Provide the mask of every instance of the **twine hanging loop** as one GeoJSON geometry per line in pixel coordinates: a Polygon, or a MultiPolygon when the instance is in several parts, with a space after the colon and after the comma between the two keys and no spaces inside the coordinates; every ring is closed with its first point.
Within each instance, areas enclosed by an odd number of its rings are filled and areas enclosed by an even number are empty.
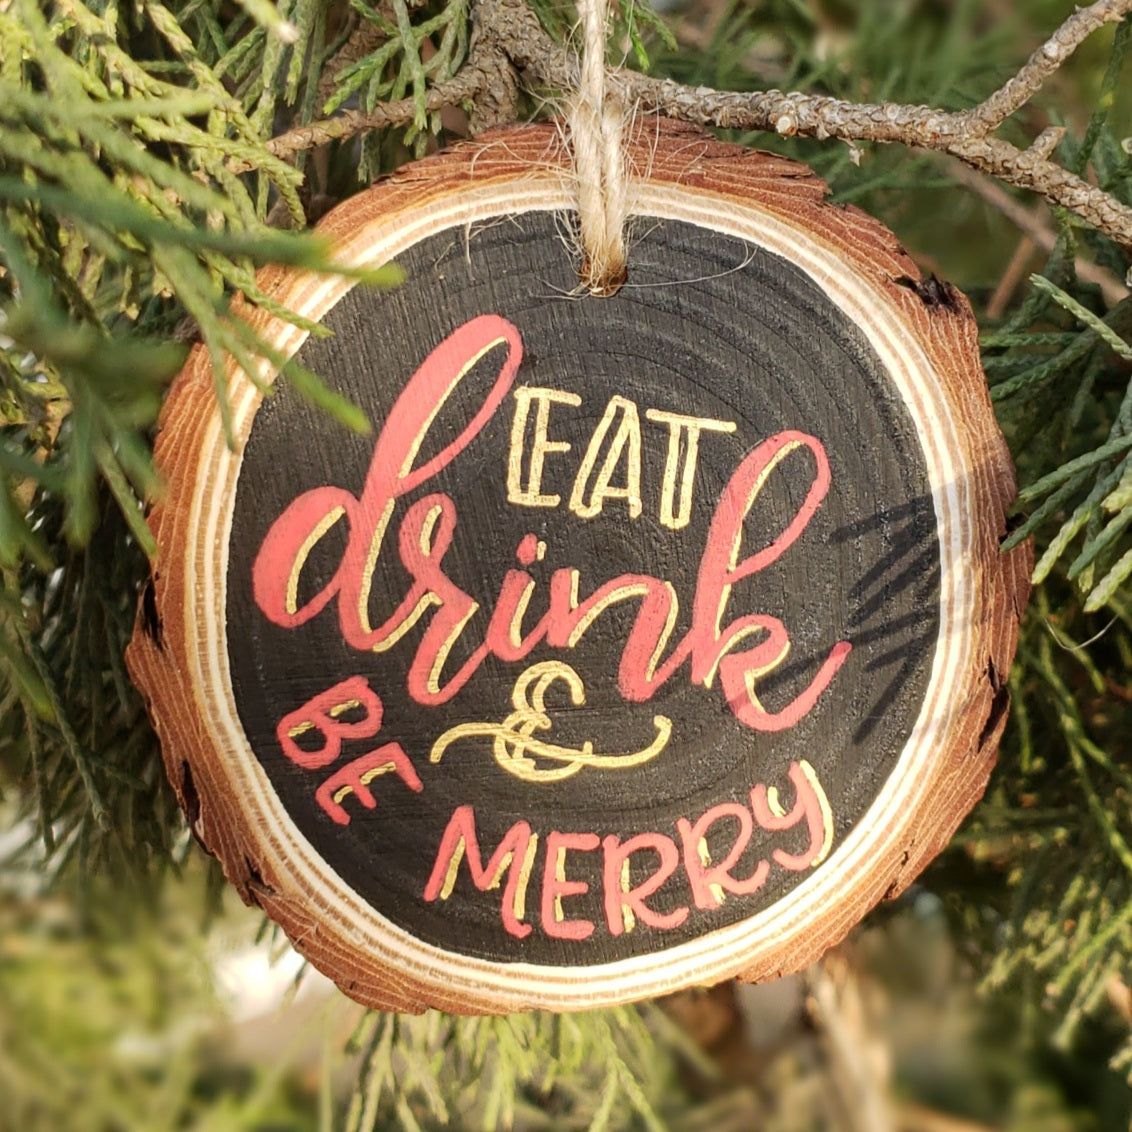
{"type": "Polygon", "coordinates": [[[583,258],[581,274],[583,284],[596,296],[613,295],[625,281],[627,275],[624,230],[628,210],[623,141],[626,113],[621,99],[607,88],[605,61],[607,0],[578,0],[583,41],[578,87],[571,97],[567,113],[583,258]]]}

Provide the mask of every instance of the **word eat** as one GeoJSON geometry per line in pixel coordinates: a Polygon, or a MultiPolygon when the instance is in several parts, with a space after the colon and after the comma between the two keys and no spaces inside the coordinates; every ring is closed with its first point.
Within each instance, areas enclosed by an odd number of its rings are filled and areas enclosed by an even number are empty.
{"type": "MultiPolygon", "coordinates": [[[[626,398],[614,395],[609,402],[582,456],[569,498],[569,509],[582,518],[592,518],[601,513],[606,499],[625,499],[631,519],[642,514],[641,481],[641,427],[637,404],[626,398]],[[620,465],[624,463],[624,483],[616,486],[611,482],[620,465]]],[[[551,404],[579,407],[583,401],[577,393],[523,385],[515,390],[516,408],[511,432],[507,474],[508,503],[529,507],[557,507],[562,496],[541,490],[547,454],[569,453],[571,444],[548,436],[551,404]],[[523,476],[524,448],[532,402],[536,407],[526,471],[523,476]]],[[[692,416],[648,408],[645,418],[666,427],[668,434],[658,518],[661,525],[677,531],[687,526],[690,519],[701,432],[734,433],[736,426],[734,422],[692,416]]]]}

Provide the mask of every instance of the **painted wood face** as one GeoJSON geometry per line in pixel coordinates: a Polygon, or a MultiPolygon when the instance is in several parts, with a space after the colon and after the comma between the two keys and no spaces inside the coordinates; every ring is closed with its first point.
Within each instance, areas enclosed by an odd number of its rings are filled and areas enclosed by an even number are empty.
{"type": "Polygon", "coordinates": [[[251,748],[294,823],[336,873],[381,915],[430,945],[492,960],[584,966],[660,951],[768,909],[829,860],[875,800],[911,734],[924,700],[939,632],[940,558],[928,474],[912,420],[873,347],[807,276],[777,255],[679,221],[660,221],[635,245],[631,283],[612,299],[570,296],[573,269],[552,214],[540,211],[479,232],[469,244],[452,228],[429,236],[399,257],[408,281],[392,293],[354,288],[324,318],[334,337],[306,342],[298,357],[371,413],[376,435],[355,439],[284,387],[255,415],[238,478],[227,569],[227,650],[240,720],[251,748]]]}
{"type": "Polygon", "coordinates": [[[570,198],[548,130],[520,130],[446,155],[345,205],[328,224],[346,260],[401,263],[407,282],[388,293],[303,274],[267,273],[262,284],[282,302],[334,331],[327,339],[264,323],[281,353],[296,356],[370,413],[373,434],[353,437],[281,384],[265,399],[243,375],[233,374],[234,453],[225,442],[204,353],[197,353],[172,393],[157,450],[170,490],[151,517],[160,548],[149,617],[140,620],[128,661],[151,702],[170,775],[194,827],[247,900],[260,904],[347,993],[376,1006],[480,1011],[598,1006],[738,974],[763,978],[805,965],[882,898],[903,888],[944,843],[983,788],[1004,718],[1004,681],[1026,592],[1028,550],[998,554],[1012,473],[988,407],[969,312],[951,290],[913,285],[914,267],[873,220],[821,204],[821,187],[795,166],[677,131],[638,141],[652,168],[638,188],[629,282],[614,298],[580,297],[560,226],[570,198]]]}

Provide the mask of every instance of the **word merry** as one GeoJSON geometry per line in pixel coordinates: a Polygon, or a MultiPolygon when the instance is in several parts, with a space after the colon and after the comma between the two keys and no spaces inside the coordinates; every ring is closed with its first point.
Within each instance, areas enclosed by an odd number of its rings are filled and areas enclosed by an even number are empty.
{"type": "MultiPolygon", "coordinates": [[[[469,627],[481,606],[444,569],[444,558],[457,533],[457,505],[447,493],[433,491],[405,506],[402,501],[453,462],[477,437],[505,401],[522,359],[522,343],[516,327],[497,315],[483,315],[464,324],[437,346],[403,388],[382,428],[360,496],[335,486],[319,487],[299,495],[272,524],[253,563],[253,595],[262,613],[274,623],[290,629],[304,624],[336,600],[342,638],[354,649],[381,652],[391,649],[423,618],[430,617],[407,671],[406,691],[418,705],[437,706],[452,700],[490,656],[511,663],[524,660],[537,646],[572,650],[602,612],[618,603],[637,602],[637,613],[623,645],[616,684],[627,702],[645,702],[686,663],[692,683],[712,688],[717,678],[724,700],[739,721],[758,732],[789,729],[812,709],[852,650],[848,641],[836,642],[807,687],[779,710],[768,710],[760,700],[757,683],[783,663],[792,644],[784,622],[766,613],[745,613],[727,620],[733,586],[773,565],[803,533],[829,491],[831,476],[825,449],[817,437],[785,430],[756,445],[739,463],[718,500],[699,562],[689,631],[675,646],[670,644],[680,607],[673,583],[647,574],[621,574],[580,597],[580,571],[565,566],[550,575],[545,613],[531,627],[525,624],[537,583],[527,570],[547,549],[533,534],[523,537],[514,553],[520,568],[506,570],[479,643],[469,627]],[[754,551],[745,551],[745,520],[765,487],[792,453],[807,451],[813,466],[803,500],[782,528],[768,531],[754,551]],[[485,357],[504,354],[495,382],[463,428],[428,460],[417,460],[438,413],[461,382],[485,357]],[[394,551],[411,583],[388,616],[376,625],[370,617],[374,581],[396,513],[403,505],[394,551]],[[300,577],[314,548],[341,521],[349,527],[345,547],[334,573],[311,598],[299,602],[300,577]],[[458,643],[467,655],[452,673],[446,670],[458,643]]],[[[591,507],[610,494],[608,481],[601,492],[589,494],[591,507]]],[[[599,483],[617,444],[611,446],[598,474],[599,483]]]]}
{"type": "Polygon", "coordinates": [[[622,839],[619,835],[552,831],[541,838],[525,820],[514,823],[485,862],[478,838],[473,806],[458,806],[444,831],[424,894],[426,901],[446,900],[455,892],[462,863],[473,886],[482,894],[503,887],[499,914],[505,931],[516,938],[526,938],[533,929],[527,918],[527,896],[533,874],[541,877],[538,919],[540,930],[552,938],[575,941],[589,939],[601,926],[613,937],[634,930],[637,924],[664,931],[681,927],[691,912],[686,904],[661,912],[647,902],[667,884],[686,882],[693,906],[701,912],[716,911],[729,896],[752,896],[766,883],[773,863],[788,871],[799,872],[818,866],[829,854],[833,839],[833,817],[824,791],[811,765],[804,760],[790,764],[788,775],[795,793],[793,805],[786,811],[775,787],[759,783],[750,790],[747,805],[729,801],[713,806],[694,821],[677,818],[674,833],[646,832],[622,839]],[[587,896],[589,883],[568,877],[568,864],[584,854],[600,854],[602,920],[597,924],[583,914],[568,914],[563,901],[587,896]],[[798,827],[805,828],[809,842],[799,854],[778,846],[756,862],[746,876],[734,875],[756,828],[781,835],[798,827]],[[735,837],[719,859],[714,861],[707,844],[714,829],[724,823],[731,824],[735,837]],[[645,853],[656,863],[646,878],[633,884],[631,862],[645,853]],[[542,868],[535,869],[541,842],[542,868]]]}

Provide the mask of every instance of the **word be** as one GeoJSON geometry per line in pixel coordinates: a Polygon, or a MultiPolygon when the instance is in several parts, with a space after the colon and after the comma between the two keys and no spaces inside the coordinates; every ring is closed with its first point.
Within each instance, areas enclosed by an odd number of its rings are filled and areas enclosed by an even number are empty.
{"type": "MultiPolygon", "coordinates": [[[[276,735],[284,753],[293,763],[306,770],[322,770],[339,759],[345,741],[372,738],[381,729],[384,711],[382,702],[363,677],[354,676],[317,695],[300,708],[284,716],[277,726],[276,735]],[[307,734],[320,740],[318,747],[302,746],[298,740],[307,734]]],[[[343,765],[322,782],[314,794],[318,805],[338,825],[349,825],[351,817],[342,804],[351,793],[365,808],[374,809],[377,803],[368,785],[377,777],[393,771],[413,792],[422,792],[423,786],[407,755],[398,743],[383,744],[343,765]]]]}

